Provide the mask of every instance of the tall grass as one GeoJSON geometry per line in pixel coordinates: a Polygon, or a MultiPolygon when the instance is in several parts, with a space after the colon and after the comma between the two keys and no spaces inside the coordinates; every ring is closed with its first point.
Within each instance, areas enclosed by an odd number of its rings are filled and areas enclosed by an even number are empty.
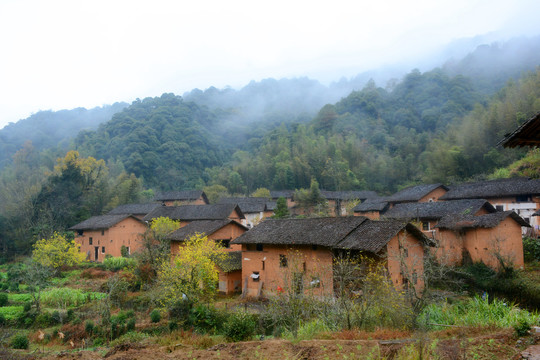
{"type": "Polygon", "coordinates": [[[65,288],[52,288],[45,291],[41,294],[41,301],[43,305],[51,307],[61,308],[65,308],[83,305],[84,303],[98,299],[103,299],[106,295],[102,293],[94,292],[85,292],[79,289],[65,288]]]}
{"type": "Polygon", "coordinates": [[[446,303],[440,304],[432,304],[427,307],[420,316],[420,323],[427,324],[428,327],[437,328],[438,326],[433,324],[464,326],[493,326],[503,328],[513,327],[521,321],[525,321],[531,324],[540,322],[540,316],[536,313],[531,313],[525,310],[519,308],[513,304],[508,304],[501,300],[497,299],[489,301],[487,297],[483,299],[477,296],[471,299],[453,304],[446,303]]]}
{"type": "Polygon", "coordinates": [[[136,262],[135,260],[131,258],[119,257],[108,257],[103,260],[103,265],[107,270],[112,271],[118,271],[127,267],[135,264],[136,262]]]}

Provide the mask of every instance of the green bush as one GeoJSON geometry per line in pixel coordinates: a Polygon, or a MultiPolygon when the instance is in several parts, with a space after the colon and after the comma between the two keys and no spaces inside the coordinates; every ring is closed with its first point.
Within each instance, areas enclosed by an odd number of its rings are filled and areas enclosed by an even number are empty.
{"type": "Polygon", "coordinates": [[[526,262],[536,261],[540,261],[540,239],[536,238],[524,237],[523,240],[523,246],[524,258],[526,262]]]}
{"type": "Polygon", "coordinates": [[[522,337],[528,335],[531,328],[531,324],[525,319],[520,319],[514,326],[514,328],[515,332],[518,337],[522,337]]]}
{"type": "Polygon", "coordinates": [[[161,315],[159,310],[158,309],[154,309],[150,314],[150,318],[153,323],[157,323],[160,322],[161,318],[161,315]]]}
{"type": "Polygon", "coordinates": [[[189,315],[188,320],[186,325],[192,326],[195,330],[201,333],[213,333],[222,331],[223,326],[227,319],[226,313],[215,308],[202,305],[198,305],[191,310],[189,315]]]}
{"type": "Polygon", "coordinates": [[[7,322],[6,318],[4,314],[0,313],[0,326],[4,326],[7,322]]]}
{"type": "Polygon", "coordinates": [[[248,339],[255,334],[256,322],[254,315],[248,313],[244,311],[237,311],[229,316],[227,321],[224,326],[224,330],[223,332],[227,339],[234,341],[243,341],[248,339]]]}
{"type": "Polygon", "coordinates": [[[135,330],[136,324],[136,319],[134,318],[130,318],[127,323],[126,325],[126,329],[128,332],[133,331],[135,330]]]}
{"type": "Polygon", "coordinates": [[[85,323],[85,332],[88,334],[92,334],[94,333],[95,325],[93,321],[91,320],[87,320],[85,323]]]}
{"type": "Polygon", "coordinates": [[[28,349],[29,345],[29,340],[27,336],[22,334],[19,334],[14,336],[11,340],[11,347],[14,349],[28,349]]]}
{"type": "Polygon", "coordinates": [[[0,293],[0,307],[3,307],[7,305],[8,303],[8,294],[4,293],[0,293]]]}
{"type": "Polygon", "coordinates": [[[49,326],[53,323],[51,315],[47,312],[43,312],[37,316],[35,321],[36,325],[40,327],[45,328],[49,326]]]}
{"type": "Polygon", "coordinates": [[[14,320],[18,319],[21,314],[24,314],[23,307],[24,306],[7,306],[3,307],[0,307],[0,314],[7,320],[14,320]]]}
{"type": "Polygon", "coordinates": [[[169,331],[174,331],[178,329],[178,323],[175,321],[169,321],[168,328],[169,326],[169,331]]]}

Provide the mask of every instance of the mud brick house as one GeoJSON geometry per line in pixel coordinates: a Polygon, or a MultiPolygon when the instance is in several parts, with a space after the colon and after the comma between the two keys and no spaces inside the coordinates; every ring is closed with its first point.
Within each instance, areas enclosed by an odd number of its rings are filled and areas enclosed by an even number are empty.
{"type": "Polygon", "coordinates": [[[242,221],[243,225],[250,227],[250,228],[257,224],[264,219],[273,215],[276,207],[276,201],[272,201],[266,198],[260,197],[231,197],[227,198],[223,198],[218,201],[218,204],[237,204],[246,218],[242,221]]]}
{"type": "Polygon", "coordinates": [[[166,206],[189,205],[200,205],[209,204],[209,200],[204,192],[200,190],[188,190],[186,191],[177,191],[161,192],[156,194],[153,200],[154,201],[166,206]]]}
{"type": "Polygon", "coordinates": [[[522,218],[513,211],[501,211],[477,216],[470,215],[460,216],[448,216],[440,220],[437,226],[439,230],[438,236],[440,243],[444,246],[454,245],[462,250],[462,252],[452,252],[453,257],[449,261],[454,264],[460,264],[464,261],[481,262],[492,268],[496,269],[500,267],[500,260],[517,268],[524,268],[523,245],[521,231],[522,226],[529,226],[522,218]]]}
{"type": "Polygon", "coordinates": [[[483,181],[466,183],[449,187],[449,191],[440,198],[442,200],[473,199],[486,199],[495,207],[500,211],[504,211],[513,210],[532,226],[530,227],[523,227],[521,232],[526,233],[532,232],[531,236],[537,234],[540,229],[540,224],[537,217],[533,217],[533,214],[540,209],[540,179],[518,178],[510,178],[488,181],[483,181]]]}
{"type": "Polygon", "coordinates": [[[76,232],[75,240],[80,246],[81,252],[86,253],[88,260],[102,262],[106,255],[117,257],[121,256],[121,249],[124,245],[129,253],[137,251],[141,246],[141,235],[146,231],[146,223],[132,215],[105,215],[92,217],[68,229],[76,232]]]}
{"type": "Polygon", "coordinates": [[[248,296],[267,296],[275,294],[284,289],[291,289],[296,292],[310,292],[317,296],[333,296],[333,256],[343,253],[365,254],[384,262],[388,270],[391,281],[399,288],[406,282],[401,264],[405,264],[414,275],[417,287],[422,287],[424,245],[433,245],[432,241],[414,226],[397,220],[373,221],[363,217],[334,217],[330,218],[288,219],[281,220],[267,219],[232,242],[242,245],[242,284],[244,294],[248,296]]]}
{"type": "Polygon", "coordinates": [[[485,260],[485,264],[497,269],[499,264],[493,261],[493,254],[496,250],[497,254],[515,262],[515,266],[519,267],[523,266],[523,250],[520,226],[528,226],[525,221],[512,211],[508,212],[499,212],[486,199],[466,199],[423,203],[409,203],[399,204],[384,213],[384,217],[418,222],[419,226],[425,234],[435,240],[437,246],[435,254],[440,261],[447,264],[458,265],[462,264],[464,260],[481,261],[485,260]]]}
{"type": "Polygon", "coordinates": [[[505,138],[498,144],[502,144],[505,147],[513,148],[527,146],[532,147],[536,147],[540,146],[540,112],[533,116],[520,126],[513,132],[505,136],[505,138]]]}
{"type": "Polygon", "coordinates": [[[271,200],[276,201],[281,197],[285,198],[287,201],[287,206],[289,209],[293,208],[296,204],[294,199],[294,195],[295,191],[293,190],[271,190],[270,193],[271,200]]]}
{"type": "Polygon", "coordinates": [[[248,228],[234,220],[226,219],[221,220],[204,220],[194,221],[171,233],[167,237],[171,242],[171,252],[173,256],[181,251],[182,245],[185,240],[196,234],[202,234],[208,237],[209,241],[215,241],[223,245],[227,252],[227,257],[218,261],[217,265],[219,269],[219,291],[223,293],[228,294],[241,291],[241,278],[242,274],[241,267],[241,245],[237,244],[231,244],[232,241],[247,231],[248,228]]]}
{"type": "Polygon", "coordinates": [[[396,219],[404,221],[413,221],[418,223],[420,228],[423,232],[428,233],[430,237],[434,238],[437,231],[435,227],[442,218],[448,216],[460,216],[468,214],[477,216],[498,211],[486,200],[482,199],[466,199],[462,200],[431,202],[405,203],[397,204],[383,214],[383,218],[396,219]]]}
{"type": "Polygon", "coordinates": [[[398,204],[407,203],[412,203],[435,202],[448,191],[447,187],[439,183],[435,184],[427,184],[412,186],[404,189],[388,197],[371,198],[353,208],[353,212],[355,216],[365,216],[371,219],[378,219],[389,209],[398,204]]]}
{"type": "Polygon", "coordinates": [[[332,216],[347,216],[347,206],[348,202],[353,201],[358,201],[363,202],[367,200],[371,200],[379,198],[378,194],[373,191],[325,191],[321,191],[321,195],[327,199],[330,212],[332,216]]]}
{"type": "Polygon", "coordinates": [[[121,205],[113,209],[106,214],[111,215],[132,215],[142,220],[142,218],[152,211],[161,206],[163,206],[157,203],[144,203],[142,204],[127,204],[121,205]]]}
{"type": "Polygon", "coordinates": [[[383,214],[389,209],[390,205],[387,201],[383,201],[376,199],[371,200],[367,200],[357,205],[353,209],[354,216],[364,216],[370,219],[375,220],[379,220],[382,214],[383,214]]]}
{"type": "Polygon", "coordinates": [[[245,217],[237,204],[214,204],[212,205],[192,205],[170,206],[161,206],[155,209],[144,217],[142,221],[151,222],[154,218],[163,217],[167,217],[173,220],[179,220],[183,226],[190,222],[200,220],[217,220],[230,219],[240,222],[245,219],[245,217]]]}

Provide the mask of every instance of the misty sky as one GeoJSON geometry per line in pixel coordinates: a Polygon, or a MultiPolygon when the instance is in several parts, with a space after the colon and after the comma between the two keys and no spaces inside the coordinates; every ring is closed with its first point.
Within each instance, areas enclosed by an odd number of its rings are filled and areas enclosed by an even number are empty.
{"type": "Polygon", "coordinates": [[[536,18],[540,12],[540,0],[447,0],[309,1],[204,0],[192,1],[154,1],[0,0],[0,128],[40,110],[91,107],[171,92],[181,94],[194,88],[206,89],[211,86],[240,88],[252,80],[306,76],[327,83],[387,64],[412,61],[429,55],[455,39],[496,32],[507,38],[521,34],[536,35],[540,33],[540,26],[536,18]]]}

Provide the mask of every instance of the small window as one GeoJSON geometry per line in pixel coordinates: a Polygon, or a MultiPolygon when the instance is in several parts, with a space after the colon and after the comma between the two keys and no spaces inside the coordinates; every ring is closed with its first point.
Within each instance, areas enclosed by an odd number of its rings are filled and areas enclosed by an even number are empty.
{"type": "Polygon", "coordinates": [[[83,230],[78,230],[77,233],[80,237],[81,236],[83,235],[83,230]]]}
{"type": "Polygon", "coordinates": [[[89,245],[93,245],[93,238],[91,237],[89,237],[89,245]]]}
{"type": "Polygon", "coordinates": [[[258,271],[254,271],[251,275],[250,277],[252,278],[254,282],[258,282],[260,278],[260,275],[258,271]]]}
{"type": "Polygon", "coordinates": [[[530,196],[526,195],[522,195],[520,196],[516,196],[516,202],[530,202],[531,200],[530,196]]]}
{"type": "Polygon", "coordinates": [[[127,249],[127,253],[128,255],[131,254],[130,249],[130,247],[128,246],[125,248],[127,249]]]}
{"type": "Polygon", "coordinates": [[[403,248],[402,251],[404,257],[408,257],[408,250],[407,248],[403,248]]]}
{"type": "Polygon", "coordinates": [[[228,249],[229,247],[230,249],[230,240],[221,240],[220,243],[223,247],[228,249]]]}
{"type": "Polygon", "coordinates": [[[303,271],[306,272],[306,262],[304,262],[303,265],[303,271]]]}
{"type": "Polygon", "coordinates": [[[413,284],[415,284],[416,285],[418,280],[418,276],[416,272],[413,272],[412,276],[412,280],[413,284]]]}
{"type": "Polygon", "coordinates": [[[495,206],[497,211],[504,211],[504,205],[497,205],[495,206]]]}
{"type": "Polygon", "coordinates": [[[263,259],[262,264],[262,270],[265,270],[265,262],[263,259]]]}
{"type": "Polygon", "coordinates": [[[429,231],[430,229],[429,222],[422,222],[422,230],[425,231],[429,231]]]}
{"type": "Polygon", "coordinates": [[[317,245],[312,245],[312,250],[316,251],[318,249],[317,245]]]}
{"type": "Polygon", "coordinates": [[[314,276],[311,278],[310,285],[313,288],[320,288],[321,284],[320,279],[319,277],[314,276]]]}
{"type": "Polygon", "coordinates": [[[113,240],[111,238],[110,243],[113,243],[113,240]]]}
{"type": "Polygon", "coordinates": [[[246,250],[249,251],[254,251],[255,249],[255,244],[246,244],[246,250]]]}
{"type": "Polygon", "coordinates": [[[105,252],[105,248],[106,247],[102,246],[101,251],[104,255],[105,252]]]}
{"type": "Polygon", "coordinates": [[[287,260],[287,256],[285,255],[280,255],[279,258],[280,263],[280,267],[287,267],[288,265],[287,260]]]}
{"type": "Polygon", "coordinates": [[[263,251],[263,244],[256,244],[256,250],[259,251],[263,251]]]}
{"type": "Polygon", "coordinates": [[[105,230],[101,230],[101,235],[103,236],[105,232],[105,230]]]}

